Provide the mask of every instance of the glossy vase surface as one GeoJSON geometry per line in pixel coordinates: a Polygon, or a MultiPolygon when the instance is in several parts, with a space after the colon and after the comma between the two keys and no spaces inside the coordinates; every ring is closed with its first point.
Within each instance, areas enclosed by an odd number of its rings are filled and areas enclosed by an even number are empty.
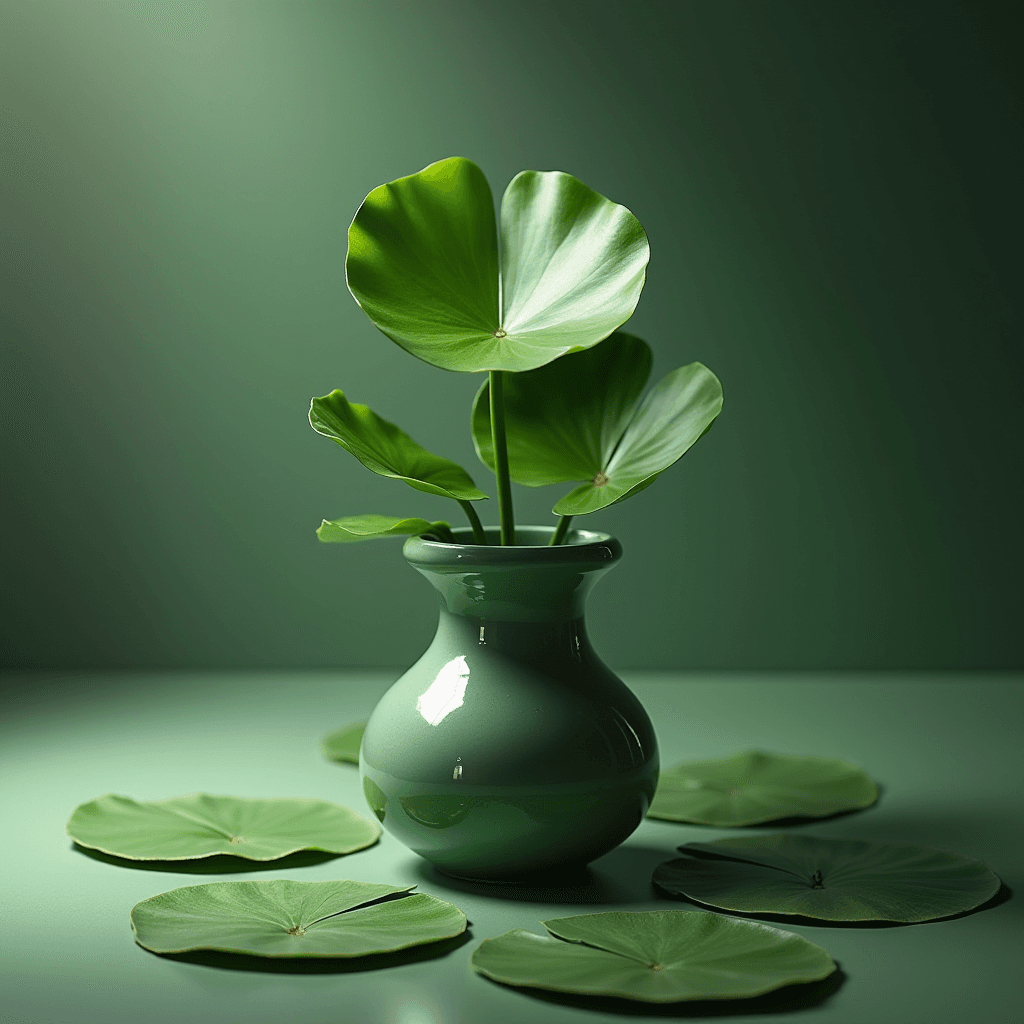
{"type": "Polygon", "coordinates": [[[551,528],[519,527],[516,546],[498,546],[496,531],[488,531],[492,545],[471,545],[469,530],[456,530],[456,545],[413,537],[404,546],[405,558],[434,585],[440,600],[438,631],[426,652],[384,695],[367,723],[359,765],[366,799],[388,832],[447,874],[476,879],[507,880],[552,868],[578,868],[616,847],[634,831],[645,815],[657,784],[659,759],[653,726],[635,695],[598,659],[585,630],[584,607],[590,588],[621,558],[621,545],[607,534],[571,530],[566,544],[550,548],[551,528]]]}

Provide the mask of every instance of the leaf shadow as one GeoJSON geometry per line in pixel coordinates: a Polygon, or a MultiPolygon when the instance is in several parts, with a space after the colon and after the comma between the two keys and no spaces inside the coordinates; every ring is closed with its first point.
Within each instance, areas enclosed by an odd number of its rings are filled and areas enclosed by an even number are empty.
{"type": "Polygon", "coordinates": [[[833,921],[797,915],[743,913],[716,907],[682,895],[676,896],[659,892],[663,898],[672,902],[687,902],[699,908],[721,914],[760,921],[785,927],[817,927],[841,929],[858,929],[862,930],[900,928],[922,926],[962,919],[1006,903],[1013,897],[1013,891],[1000,879],[1000,887],[995,894],[979,906],[954,914],[918,922],[899,922],[875,920],[859,921],[833,921]]]}
{"type": "Polygon", "coordinates": [[[269,861],[256,861],[225,854],[218,854],[199,859],[166,861],[125,859],[73,843],[71,848],[75,851],[97,861],[115,866],[137,870],[202,875],[215,875],[245,873],[274,870],[288,870],[294,868],[314,866],[339,858],[340,854],[312,850],[300,851],[269,861]]]}
{"type": "Polygon", "coordinates": [[[586,867],[569,870],[552,870],[498,882],[475,880],[450,875],[441,871],[425,860],[418,859],[412,870],[433,887],[518,902],[565,905],[613,905],[643,903],[658,900],[649,881],[654,868],[666,859],[667,850],[636,844],[623,844],[586,867]]]}
{"type": "Polygon", "coordinates": [[[198,950],[181,953],[148,953],[161,959],[233,971],[281,974],[343,974],[373,972],[444,957],[472,939],[469,927],[461,934],[448,939],[387,953],[348,958],[328,957],[305,957],[275,958],[211,950],[198,950]]]}
{"type": "MultiPolygon", "coordinates": [[[[518,989],[522,994],[537,1000],[604,1014],[682,1019],[788,1013],[794,1013],[812,1009],[824,1003],[845,983],[847,977],[838,964],[836,970],[821,981],[788,985],[763,995],[748,998],[695,1000],[675,1003],[649,1003],[615,997],[576,995],[524,987],[518,989]]],[[[496,985],[500,983],[485,979],[496,985]]]]}

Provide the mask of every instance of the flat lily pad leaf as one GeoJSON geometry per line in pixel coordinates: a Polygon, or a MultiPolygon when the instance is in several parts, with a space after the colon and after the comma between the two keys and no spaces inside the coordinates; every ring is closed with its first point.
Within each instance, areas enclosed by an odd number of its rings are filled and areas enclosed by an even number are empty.
{"type": "Polygon", "coordinates": [[[749,998],[792,983],[821,980],[836,969],[826,950],[793,933],[756,923],[704,912],[652,911],[648,912],[609,912],[542,921],[549,934],[543,937],[519,928],[482,943],[472,955],[472,968],[490,978],[506,984],[590,995],[613,996],[659,1004],[684,1000],[749,998]]]}
{"type": "Polygon", "coordinates": [[[460,500],[474,501],[488,498],[475,485],[467,472],[457,464],[433,454],[415,442],[397,426],[380,417],[366,406],[349,402],[342,391],[335,390],[326,396],[312,399],[309,415],[309,422],[317,432],[333,440],[352,454],[367,468],[379,475],[401,480],[420,491],[460,500]]]}
{"type": "Polygon", "coordinates": [[[794,816],[819,817],[870,806],[879,797],[876,785],[861,768],[840,760],[815,757],[772,754],[760,751],[750,751],[725,758],[679,765],[661,772],[656,793],[648,817],[720,827],[741,826],[794,816]]]}
{"type": "Polygon", "coordinates": [[[923,922],[971,910],[990,899],[999,889],[999,879],[980,861],[919,845],[815,838],[806,836],[773,835],[684,845],[678,849],[689,856],[664,863],[655,870],[653,878],[656,888],[670,895],[680,895],[717,908],[745,913],[791,914],[831,921],[864,921],[923,922]]]}
{"type": "MultiPolygon", "coordinates": [[[[530,487],[569,481],[586,481],[555,504],[553,511],[560,515],[586,515],[640,492],[689,450],[709,428],[723,407],[723,392],[717,377],[699,362],[671,371],[640,401],[651,367],[651,353],[644,341],[619,330],[597,346],[564,357],[541,368],[507,377],[503,388],[511,479],[530,487]]],[[[475,399],[472,420],[474,442],[480,459],[493,470],[493,454],[490,437],[489,386],[485,381],[475,399]]]]}
{"type": "Polygon", "coordinates": [[[311,882],[285,880],[216,882],[174,889],[138,903],[130,913],[137,943],[156,953],[172,953],[207,949],[269,957],[355,957],[389,952],[453,937],[466,930],[467,917],[455,906],[426,894],[409,894],[410,888],[348,880],[311,882]]]}
{"type": "Polygon", "coordinates": [[[325,736],[322,741],[323,752],[328,759],[336,761],[358,764],[361,743],[367,722],[355,722],[325,736]]]}
{"type": "Polygon", "coordinates": [[[189,860],[225,854],[256,861],[270,861],[304,849],[344,854],[375,844],[381,832],[378,824],[345,807],[322,800],[302,798],[251,799],[198,793],[154,802],[141,802],[121,795],[107,795],[77,806],[67,824],[67,834],[79,845],[122,858],[134,860],[189,860]]]}
{"type": "Polygon", "coordinates": [[[434,163],[417,173],[377,187],[367,196],[350,225],[346,272],[349,290],[376,326],[407,351],[435,366],[454,371],[528,370],[599,342],[633,314],[645,280],[650,247],[640,222],[630,213],[564,172],[523,171],[509,185],[501,202],[501,266],[492,195],[481,169],[469,160],[457,156],[434,163]]]}
{"type": "Polygon", "coordinates": [[[449,524],[445,522],[432,523],[420,518],[403,518],[372,514],[358,516],[344,517],[331,521],[323,520],[316,533],[320,541],[327,543],[350,543],[393,536],[422,535],[433,533],[442,528],[449,529],[449,524]]]}

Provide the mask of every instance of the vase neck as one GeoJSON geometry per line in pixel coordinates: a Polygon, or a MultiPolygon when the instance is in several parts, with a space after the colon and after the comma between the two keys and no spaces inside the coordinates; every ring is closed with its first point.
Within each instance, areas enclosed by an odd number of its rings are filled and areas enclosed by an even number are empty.
{"type": "Polygon", "coordinates": [[[594,656],[583,618],[554,621],[521,621],[480,619],[463,615],[454,615],[441,608],[434,644],[447,650],[476,651],[485,656],[496,655],[512,658],[517,661],[547,665],[569,661],[583,663],[594,656]]]}

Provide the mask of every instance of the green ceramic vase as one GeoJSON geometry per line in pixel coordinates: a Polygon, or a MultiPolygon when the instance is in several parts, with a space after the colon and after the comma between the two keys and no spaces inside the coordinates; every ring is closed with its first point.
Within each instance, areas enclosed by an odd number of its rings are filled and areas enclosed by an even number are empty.
{"type": "Polygon", "coordinates": [[[606,534],[574,530],[564,545],[550,547],[551,527],[519,527],[516,546],[498,546],[497,530],[488,530],[491,546],[472,545],[469,530],[455,530],[456,545],[413,537],[403,546],[406,559],[435,586],[440,602],[439,628],[428,650],[384,695],[367,723],[359,765],[366,799],[387,831],[446,874],[495,881],[529,877],[537,872],[581,867],[623,842],[643,820],[656,787],[660,761],[653,726],[637,698],[594,652],[585,629],[584,608],[590,589],[622,556],[619,542],[606,534]]]}

